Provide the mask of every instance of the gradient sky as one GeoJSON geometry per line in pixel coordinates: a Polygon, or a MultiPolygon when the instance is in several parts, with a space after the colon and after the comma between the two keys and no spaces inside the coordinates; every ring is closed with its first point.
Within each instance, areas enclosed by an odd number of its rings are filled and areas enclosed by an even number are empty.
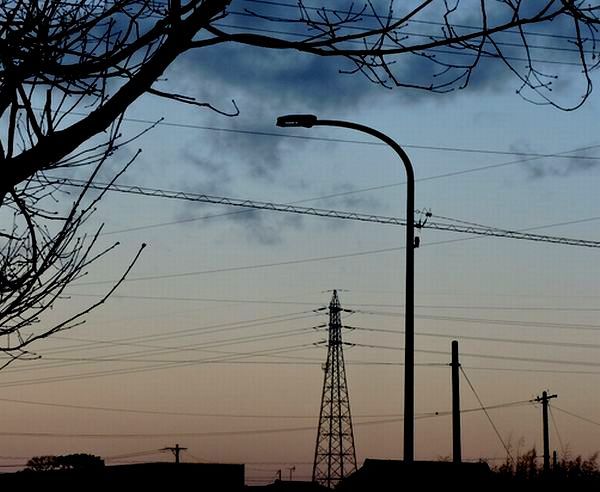
{"type": "MultiPolygon", "coordinates": [[[[87,277],[68,288],[72,298],[59,303],[44,322],[59,319],[90,303],[110,287],[143,241],[149,244],[129,278],[109,301],[87,317],[87,324],[36,344],[41,360],[16,363],[0,373],[3,424],[0,430],[2,465],[22,463],[32,455],[88,452],[121,460],[172,459],[167,454],[136,454],[178,444],[188,447],[187,460],[247,463],[248,478],[271,480],[279,469],[296,466],[296,478],[310,478],[326,349],[313,344],[326,338],[324,313],[312,311],[329,303],[330,289],[339,289],[342,306],[357,311],[343,320],[357,329],[344,332],[345,339],[358,345],[345,351],[358,457],[402,458],[403,325],[404,233],[402,227],[227,208],[221,206],[111,193],[102,202],[94,220],[106,224],[101,243],[122,242],[117,250],[91,268],[87,277]],[[156,411],[154,415],[115,410],[156,411]],[[383,417],[397,421],[372,424],[383,417]]],[[[278,114],[304,112],[371,125],[406,146],[416,173],[416,206],[438,215],[502,228],[523,229],[580,221],[536,230],[540,233],[598,240],[600,160],[557,158],[525,160],[524,153],[581,155],[600,159],[596,124],[600,101],[595,93],[578,111],[568,112],[528,103],[514,93],[518,84],[504,68],[486,63],[467,90],[443,95],[379,88],[358,77],[337,74],[343,63],[283,52],[273,53],[238,46],[206,50],[181,58],[168,73],[164,86],[208,100],[225,109],[234,98],[242,113],[234,119],[145,97],[132,107],[123,128],[132,134],[144,128],[143,121],[166,120],[115,158],[105,177],[140,146],[144,152],[119,183],[283,203],[311,200],[302,205],[401,217],[405,215],[404,170],[390,148],[366,144],[368,136],[335,128],[279,129],[273,125],[278,114]],[[354,140],[346,143],[290,138],[286,135],[354,140]],[[225,132],[218,129],[270,132],[277,136],[225,132]],[[474,170],[445,178],[442,174],[474,170]]],[[[489,412],[503,440],[516,453],[541,444],[541,408],[526,402],[546,390],[556,393],[551,448],[585,457],[600,449],[598,301],[600,290],[595,249],[424,230],[416,254],[416,350],[416,361],[416,414],[450,410],[450,341],[459,339],[465,373],[485,405],[525,402],[489,412]],[[598,422],[585,422],[564,411],[598,422]]],[[[505,458],[503,447],[483,411],[463,415],[463,457],[505,458]]],[[[416,421],[416,459],[432,459],[451,455],[451,418],[440,416],[416,421]]],[[[575,67],[567,67],[556,97],[579,98],[581,81],[575,67]]],[[[480,406],[464,378],[461,399],[465,410],[480,406]]]]}

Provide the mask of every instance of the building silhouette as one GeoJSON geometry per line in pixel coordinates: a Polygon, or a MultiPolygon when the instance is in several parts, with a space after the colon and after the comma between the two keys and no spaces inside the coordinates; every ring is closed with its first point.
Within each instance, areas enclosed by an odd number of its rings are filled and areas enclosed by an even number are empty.
{"type": "Polygon", "coordinates": [[[136,492],[159,491],[163,492],[188,489],[198,491],[225,491],[240,492],[244,490],[245,468],[243,464],[222,464],[164,463],[150,463],[107,466],[95,469],[59,470],[36,472],[27,470],[14,473],[0,474],[0,490],[37,490],[45,492],[97,491],[110,492],[136,492]]]}

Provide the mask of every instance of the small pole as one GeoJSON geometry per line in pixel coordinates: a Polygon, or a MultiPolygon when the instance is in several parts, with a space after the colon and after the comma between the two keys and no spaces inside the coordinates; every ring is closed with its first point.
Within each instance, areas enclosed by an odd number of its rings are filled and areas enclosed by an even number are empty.
{"type": "Polygon", "coordinates": [[[180,447],[179,444],[176,444],[175,447],[166,447],[161,450],[165,450],[170,451],[174,454],[175,458],[175,463],[178,464],[180,463],[180,452],[188,449],[184,447],[180,447]]]}
{"type": "Polygon", "coordinates": [[[549,439],[548,411],[548,403],[550,399],[557,398],[556,394],[552,395],[548,395],[547,391],[543,391],[542,396],[535,399],[535,401],[542,403],[543,431],[543,444],[544,448],[543,465],[543,470],[544,474],[548,474],[550,470],[550,462],[549,439]]]}
{"type": "Polygon", "coordinates": [[[289,472],[289,480],[292,481],[293,479],[293,473],[295,470],[295,466],[291,466],[293,467],[288,468],[289,472]]]}
{"type": "Polygon", "coordinates": [[[452,411],[453,433],[453,463],[462,463],[461,434],[460,398],[459,380],[460,382],[459,373],[460,364],[459,360],[458,341],[454,340],[451,344],[452,350],[452,360],[451,364],[452,372],[452,411]]]}

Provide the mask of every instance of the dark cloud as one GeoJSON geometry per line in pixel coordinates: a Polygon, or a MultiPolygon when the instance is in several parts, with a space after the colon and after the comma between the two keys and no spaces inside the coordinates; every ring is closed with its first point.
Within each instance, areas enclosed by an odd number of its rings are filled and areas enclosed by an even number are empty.
{"type": "MultiPolygon", "coordinates": [[[[600,161],[593,159],[587,159],[587,157],[595,157],[595,149],[590,148],[584,150],[571,152],[570,155],[576,156],[581,158],[547,159],[538,159],[526,161],[522,164],[529,178],[534,180],[549,177],[567,177],[576,174],[589,172],[600,167],[600,161]]],[[[526,144],[520,144],[511,146],[511,151],[521,153],[535,152],[526,144]]],[[[524,155],[524,159],[529,159],[531,158],[524,155]]]]}
{"type": "MultiPolygon", "coordinates": [[[[285,50],[264,49],[235,44],[227,44],[190,51],[172,69],[169,84],[177,90],[227,110],[230,100],[234,99],[242,111],[239,117],[226,120],[214,113],[205,113],[205,124],[243,130],[250,128],[259,132],[278,132],[273,123],[279,114],[312,112],[324,116],[343,118],[372,103],[392,105],[420,104],[434,100],[438,103],[448,100],[452,95],[433,95],[427,91],[418,91],[401,88],[390,91],[372,83],[359,73],[352,75],[340,74],[340,70],[353,70],[353,64],[344,58],[322,57],[285,50]]],[[[283,171],[286,154],[305,144],[301,141],[239,133],[213,132],[204,146],[182,153],[183,160],[196,171],[203,190],[217,194],[225,194],[234,181],[255,180],[263,183],[274,183],[287,177],[283,171]]],[[[401,82],[426,85],[432,82],[441,83],[450,82],[474,57],[466,51],[445,48],[435,51],[433,61],[418,54],[409,54],[397,58],[391,67],[401,82]],[[444,65],[454,65],[455,70],[445,71],[444,65]]],[[[541,80],[562,86],[562,92],[572,95],[567,86],[573,74],[557,81],[541,74],[553,74],[565,68],[552,63],[558,60],[569,62],[576,58],[571,52],[550,51],[546,48],[560,48],[570,44],[559,36],[572,35],[572,25],[566,17],[535,29],[541,35],[530,37],[532,59],[538,60],[541,80]]],[[[483,56],[472,74],[465,93],[482,95],[518,89],[521,83],[507,65],[497,58],[483,56]]],[[[265,219],[262,213],[237,214],[233,220],[246,226],[249,233],[264,244],[276,242],[284,222],[265,219]]],[[[251,29],[261,26],[267,30],[293,32],[297,27],[292,23],[265,21],[243,13],[241,4],[234,2],[232,14],[224,19],[230,27],[222,27],[233,32],[245,26],[251,29]]],[[[594,167],[595,161],[572,160],[547,163],[531,162],[527,169],[532,178],[550,175],[566,175],[594,167]]],[[[523,74],[527,74],[526,52],[515,33],[497,34],[493,39],[499,43],[507,60],[523,74]]],[[[357,195],[346,195],[325,203],[332,208],[355,209],[361,205],[375,211],[380,205],[376,201],[369,203],[357,195]]],[[[463,8],[464,2],[451,19],[459,26],[478,26],[481,22],[479,7],[463,8]]],[[[443,35],[441,25],[411,23],[405,29],[417,39],[443,35]]],[[[500,23],[509,10],[498,1],[488,11],[490,24],[500,23]]],[[[292,17],[292,11],[256,3],[263,9],[260,13],[268,17],[292,17]]],[[[310,190],[315,184],[306,182],[289,183],[285,185],[310,190]]],[[[350,3],[341,1],[326,6],[346,8],[350,3]]],[[[383,10],[388,3],[380,1],[375,4],[383,10]]],[[[428,18],[435,18],[435,12],[427,12],[428,18]]],[[[375,22],[371,17],[365,16],[366,22],[375,22]]],[[[533,2],[526,9],[534,9],[533,2]]]]}
{"type": "Polygon", "coordinates": [[[202,157],[187,147],[180,152],[180,160],[188,166],[192,172],[185,172],[186,179],[181,182],[180,189],[188,191],[200,192],[206,194],[221,195],[228,194],[229,185],[232,179],[227,165],[210,157],[202,157]]]}
{"type": "MultiPolygon", "coordinates": [[[[239,117],[228,119],[214,113],[204,113],[206,123],[220,127],[225,126],[234,130],[252,130],[258,133],[282,133],[275,125],[276,116],[296,112],[309,112],[340,115],[352,110],[371,92],[377,89],[362,78],[340,76],[335,63],[310,55],[252,48],[239,45],[230,45],[191,52],[177,65],[175,75],[170,78],[181,92],[194,95],[197,99],[209,102],[221,108],[227,107],[228,101],[234,99],[242,112],[239,117]]],[[[297,149],[304,142],[248,133],[212,132],[209,144],[212,149],[203,149],[204,157],[216,158],[228,155],[236,174],[265,181],[273,181],[282,165],[283,155],[286,150],[297,149]]]]}
{"type": "Polygon", "coordinates": [[[302,216],[286,213],[280,213],[251,209],[247,209],[245,213],[241,213],[229,216],[233,222],[243,226],[244,233],[248,239],[252,240],[264,245],[276,245],[281,243],[286,232],[292,229],[301,229],[303,226],[303,220],[302,216]]]}
{"type": "MultiPolygon", "coordinates": [[[[236,98],[243,110],[259,103],[261,107],[303,111],[345,113],[371,100],[382,99],[387,91],[371,82],[359,72],[349,75],[339,71],[354,71],[355,65],[345,58],[327,57],[298,53],[292,50],[275,50],[230,44],[201,49],[190,53],[184,58],[185,70],[196,80],[201,80],[205,96],[212,100],[226,93],[236,98]]],[[[529,46],[523,46],[522,38],[516,30],[506,33],[497,33],[492,36],[496,46],[488,42],[483,55],[479,60],[468,81],[467,92],[519,90],[521,86],[517,73],[534,85],[549,84],[548,88],[561,87],[561,91],[539,88],[548,97],[565,99],[564,104],[577,103],[581,93],[565,90],[564,86],[574,80],[574,66],[579,60],[574,43],[566,38],[575,34],[573,20],[564,15],[550,22],[536,26],[524,34],[529,46]],[[528,55],[536,71],[529,72],[528,55]],[[501,49],[504,60],[496,56],[496,48],[501,49]]],[[[460,88],[468,79],[459,77],[476,58],[472,51],[460,46],[434,49],[428,58],[419,53],[390,57],[389,67],[399,82],[426,87],[432,84],[440,86],[441,90],[460,88]]],[[[245,27],[251,32],[296,40],[290,33],[306,32],[297,24],[259,19],[239,10],[244,3],[234,3],[231,13],[227,16],[225,30],[241,33],[245,27]]],[[[444,6],[440,1],[427,8],[417,20],[426,22],[409,22],[401,31],[411,43],[425,42],[444,37],[444,6]]],[[[454,25],[458,35],[472,33],[474,27],[483,24],[479,4],[462,3],[448,18],[454,25]]],[[[429,91],[397,88],[389,99],[399,104],[420,103],[432,97],[429,91]]],[[[293,19],[297,11],[274,4],[263,3],[250,6],[261,10],[257,13],[269,19],[293,19]]],[[[513,11],[502,2],[486,3],[489,25],[497,25],[510,20],[513,11]]],[[[376,27],[377,23],[369,8],[352,28],[376,27]]],[[[534,15],[541,7],[534,2],[525,2],[519,7],[523,16],[534,15]]],[[[348,9],[351,3],[341,1],[325,4],[329,8],[348,9]]],[[[388,1],[375,2],[378,12],[387,12],[388,1]]],[[[403,15],[410,6],[396,5],[395,17],[403,15]]],[[[522,90],[523,97],[535,97],[533,90],[522,90]]],[[[360,44],[346,44],[348,48],[361,48],[360,44]]],[[[316,18],[317,13],[309,8],[308,14],[316,18]]],[[[341,30],[341,34],[357,32],[341,30]]],[[[378,72],[385,78],[384,70],[378,72]]]]}
{"type": "MultiPolygon", "coordinates": [[[[427,53],[434,57],[430,60],[422,56],[411,54],[401,56],[393,68],[401,81],[419,85],[436,84],[453,92],[463,92],[469,95],[477,94],[517,92],[524,99],[542,103],[547,102],[546,98],[563,107],[572,107],[578,104],[586,91],[586,80],[581,69],[579,52],[576,47],[576,26],[572,18],[564,14],[548,22],[533,25],[521,32],[517,29],[494,33],[486,43],[480,58],[476,59],[474,51],[461,46],[437,48],[427,53]],[[477,59],[477,64],[467,79],[463,77],[457,79],[477,59]],[[464,86],[465,91],[457,91],[464,86]]],[[[457,2],[458,7],[448,18],[458,36],[472,33],[474,28],[482,25],[482,17],[479,5],[457,2]]],[[[421,25],[408,23],[406,33],[415,40],[421,37],[424,41],[443,38],[446,28],[439,24],[425,22],[421,25]]],[[[508,2],[486,2],[487,23],[492,27],[511,21],[513,12],[508,2]]],[[[519,2],[519,11],[522,18],[535,16],[545,5],[538,2],[519,2]]],[[[584,46],[588,53],[588,63],[593,64],[597,60],[598,50],[592,36],[584,36],[584,46]]],[[[408,102],[412,101],[422,103],[423,97],[432,98],[427,92],[401,91],[403,99],[408,92],[415,97],[405,98],[408,102]]],[[[429,20],[443,21],[444,17],[439,11],[437,15],[429,15],[429,20]]],[[[448,94],[436,101],[445,101],[453,96],[448,94]]],[[[469,43],[475,47],[480,40],[475,39],[469,43]]],[[[562,8],[558,2],[554,8],[562,8]]]]}
{"type": "Polygon", "coordinates": [[[363,213],[376,213],[373,211],[381,210],[383,206],[382,202],[375,197],[373,193],[353,193],[357,188],[356,184],[344,183],[338,183],[335,188],[322,191],[319,195],[325,198],[319,200],[311,201],[311,204],[305,206],[315,206],[319,208],[324,208],[335,209],[343,211],[355,211],[363,213]]]}
{"type": "Polygon", "coordinates": [[[190,52],[183,61],[182,73],[189,79],[201,80],[201,96],[222,99],[221,94],[225,94],[228,99],[235,98],[243,111],[245,106],[259,106],[266,109],[324,111],[342,108],[346,111],[356,107],[364,98],[374,95],[374,86],[362,77],[344,76],[339,73],[340,68],[350,68],[349,64],[343,60],[315,56],[286,50],[282,51],[257,48],[241,45],[230,44],[190,52]]]}

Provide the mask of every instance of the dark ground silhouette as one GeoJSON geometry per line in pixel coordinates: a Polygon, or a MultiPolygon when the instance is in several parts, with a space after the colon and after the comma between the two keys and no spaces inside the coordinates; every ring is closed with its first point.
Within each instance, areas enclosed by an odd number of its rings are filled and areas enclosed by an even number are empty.
{"type": "MultiPolygon", "coordinates": [[[[399,460],[366,459],[360,468],[341,482],[335,490],[346,492],[382,492],[406,490],[433,490],[437,489],[499,491],[507,492],[555,489],[583,491],[600,489],[600,474],[595,455],[585,459],[580,456],[572,458],[567,457],[553,462],[549,473],[545,474],[537,450],[533,449],[492,469],[486,462],[456,464],[448,461],[419,461],[409,464],[399,460]]],[[[264,490],[269,491],[316,492],[329,490],[314,482],[277,480],[271,484],[258,486],[245,486],[245,467],[241,464],[152,463],[109,466],[99,466],[96,460],[92,460],[96,466],[88,466],[57,468],[47,468],[43,471],[26,470],[14,473],[0,474],[0,486],[3,490],[82,491],[168,491],[186,488],[198,491],[247,491],[264,490]]],[[[90,459],[75,459],[76,463],[90,464],[90,459]]],[[[67,459],[69,467],[73,459],[67,459]]]]}

